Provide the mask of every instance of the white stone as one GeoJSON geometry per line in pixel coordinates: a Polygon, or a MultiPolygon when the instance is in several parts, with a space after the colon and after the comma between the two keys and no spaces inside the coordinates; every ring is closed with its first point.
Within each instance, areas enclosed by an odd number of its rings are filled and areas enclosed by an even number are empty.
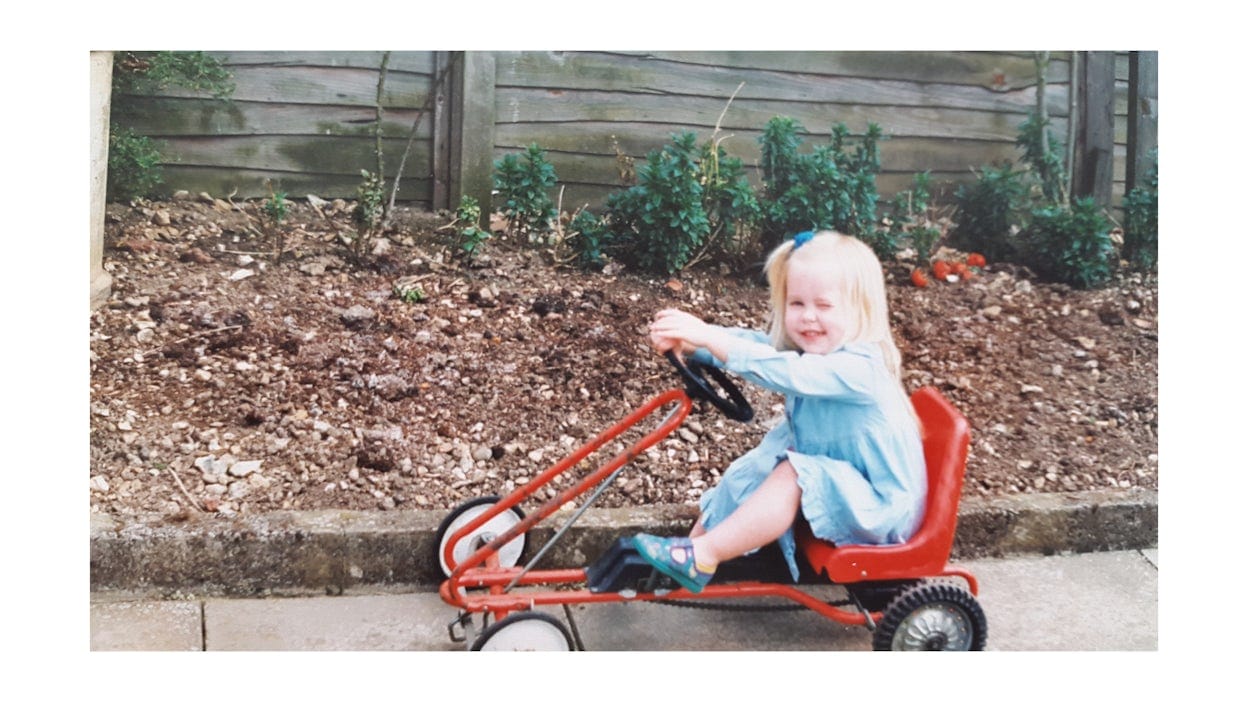
{"type": "Polygon", "coordinates": [[[228,473],[236,477],[245,477],[260,469],[263,460],[250,460],[246,461],[238,461],[228,468],[228,473]]]}

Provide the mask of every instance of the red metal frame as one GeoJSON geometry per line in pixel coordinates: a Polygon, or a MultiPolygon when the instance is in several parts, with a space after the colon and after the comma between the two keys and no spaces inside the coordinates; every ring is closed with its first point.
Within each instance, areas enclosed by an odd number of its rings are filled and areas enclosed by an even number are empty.
{"type": "MultiPolygon", "coordinates": [[[[588,577],[584,568],[524,571],[522,567],[500,567],[497,550],[602,481],[680,426],[691,410],[692,401],[683,389],[673,389],[649,400],[645,405],[482,513],[451,535],[444,547],[443,558],[455,568],[439,589],[442,600],[465,612],[490,612],[497,619],[533,607],[607,602],[762,597],[778,597],[791,600],[844,625],[865,625],[867,616],[878,622],[882,614],[846,610],[819,600],[789,584],[754,582],[711,584],[697,594],[681,589],[663,593],[599,593],[565,587],[585,583],[588,577]],[[452,556],[457,542],[499,514],[513,507],[660,409],[674,403],[678,404],[659,426],[609,461],[548,501],[505,532],[456,565],[452,556]],[[510,591],[513,586],[566,586],[562,589],[510,591]]],[[[929,477],[927,509],[922,527],[907,543],[895,546],[837,546],[814,538],[800,519],[797,534],[799,548],[818,573],[826,575],[833,584],[946,576],[963,578],[974,596],[978,594],[978,581],[966,570],[946,567],[951,548],[969,441],[969,424],[934,388],[922,388],[911,397],[924,429],[924,445],[929,477]]]]}

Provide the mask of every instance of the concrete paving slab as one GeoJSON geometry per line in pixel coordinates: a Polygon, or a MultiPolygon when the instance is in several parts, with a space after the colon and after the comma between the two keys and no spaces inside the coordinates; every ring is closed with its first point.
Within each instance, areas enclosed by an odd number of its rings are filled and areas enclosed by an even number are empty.
{"type": "Polygon", "coordinates": [[[976,575],[980,584],[979,600],[989,620],[988,650],[1035,651],[1155,651],[1158,647],[1158,574],[1155,549],[1151,560],[1139,551],[1093,553],[1061,557],[1022,557],[969,561],[961,564],[976,575]]]}
{"type": "MultiPolygon", "coordinates": [[[[576,607],[573,616],[588,651],[871,651],[871,633],[864,627],[844,626],[804,608],[796,610],[746,611],[695,609],[666,604],[637,602],[576,607]]],[[[839,600],[846,596],[841,588],[806,588],[812,594],[825,600],[839,600]]],[[[773,606],[784,602],[772,598],[754,602],[750,600],[733,600],[734,605],[755,604],[773,606]]]]}
{"type": "Polygon", "coordinates": [[[212,651],[258,651],[265,650],[310,651],[455,650],[462,648],[450,642],[445,627],[457,614],[432,593],[295,598],[272,598],[252,600],[212,599],[204,603],[205,649],[212,651]]]}
{"type": "MultiPolygon", "coordinates": [[[[446,626],[457,614],[432,591],[396,593],[352,593],[331,597],[208,599],[200,603],[177,601],[92,603],[92,650],[463,651],[467,644],[450,641],[446,626]]],[[[1112,552],[954,561],[977,576],[980,586],[979,601],[988,617],[988,651],[1157,651],[1158,591],[1157,550],[1112,552]]],[[[845,627],[805,609],[786,611],[723,611],[636,602],[578,606],[571,610],[577,631],[589,651],[869,651],[872,635],[863,627],[845,627]]],[[[831,585],[806,588],[823,599],[841,600],[844,590],[831,585]]],[[[543,609],[561,621],[567,620],[561,607],[543,609]]]]}
{"type": "Polygon", "coordinates": [[[90,609],[90,647],[92,651],[203,651],[203,631],[202,604],[197,601],[134,601],[130,602],[93,602],[90,609]]]}

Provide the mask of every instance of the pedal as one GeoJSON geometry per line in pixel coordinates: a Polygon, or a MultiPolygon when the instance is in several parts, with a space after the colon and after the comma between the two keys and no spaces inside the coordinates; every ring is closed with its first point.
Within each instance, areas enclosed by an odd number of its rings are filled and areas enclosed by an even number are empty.
{"type": "Polygon", "coordinates": [[[588,589],[594,593],[631,591],[636,593],[678,589],[678,585],[668,577],[657,572],[636,550],[630,537],[620,537],[608,551],[586,570],[588,589]]]}

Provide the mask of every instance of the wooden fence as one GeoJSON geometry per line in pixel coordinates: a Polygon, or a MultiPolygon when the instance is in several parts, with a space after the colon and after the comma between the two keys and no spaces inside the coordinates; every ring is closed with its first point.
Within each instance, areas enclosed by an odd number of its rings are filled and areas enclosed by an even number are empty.
{"type": "MultiPolygon", "coordinates": [[[[805,144],[825,143],[834,124],[842,123],[858,134],[873,122],[885,132],[878,185],[883,198],[908,187],[915,172],[929,171],[943,201],[980,166],[1021,157],[1014,140],[1038,93],[1036,64],[1031,52],[519,52],[393,52],[385,73],[381,127],[385,173],[390,182],[406,149],[399,199],[432,209],[454,207],[461,193],[488,198],[493,161],[535,143],[545,149],[558,174],[565,209],[599,204],[620,185],[620,154],[640,162],[679,131],[694,131],[700,140],[723,137],[723,147],[755,171],[762,128],[774,115],[792,116],[806,127],[805,144]],[[417,131],[411,129],[426,106],[417,131]],[[436,79],[449,66],[447,80],[436,79]]],[[[267,194],[266,181],[293,196],[353,197],[363,169],[376,170],[374,131],[382,52],[213,52],[233,74],[237,89],[228,103],[187,92],[170,91],[157,96],[114,96],[114,121],[163,141],[167,188],[251,197],[267,194]]],[[[1156,52],[1053,52],[1045,74],[1046,106],[1059,141],[1071,144],[1076,187],[1116,206],[1133,178],[1144,178],[1141,155],[1156,142],[1156,52]]]]}

